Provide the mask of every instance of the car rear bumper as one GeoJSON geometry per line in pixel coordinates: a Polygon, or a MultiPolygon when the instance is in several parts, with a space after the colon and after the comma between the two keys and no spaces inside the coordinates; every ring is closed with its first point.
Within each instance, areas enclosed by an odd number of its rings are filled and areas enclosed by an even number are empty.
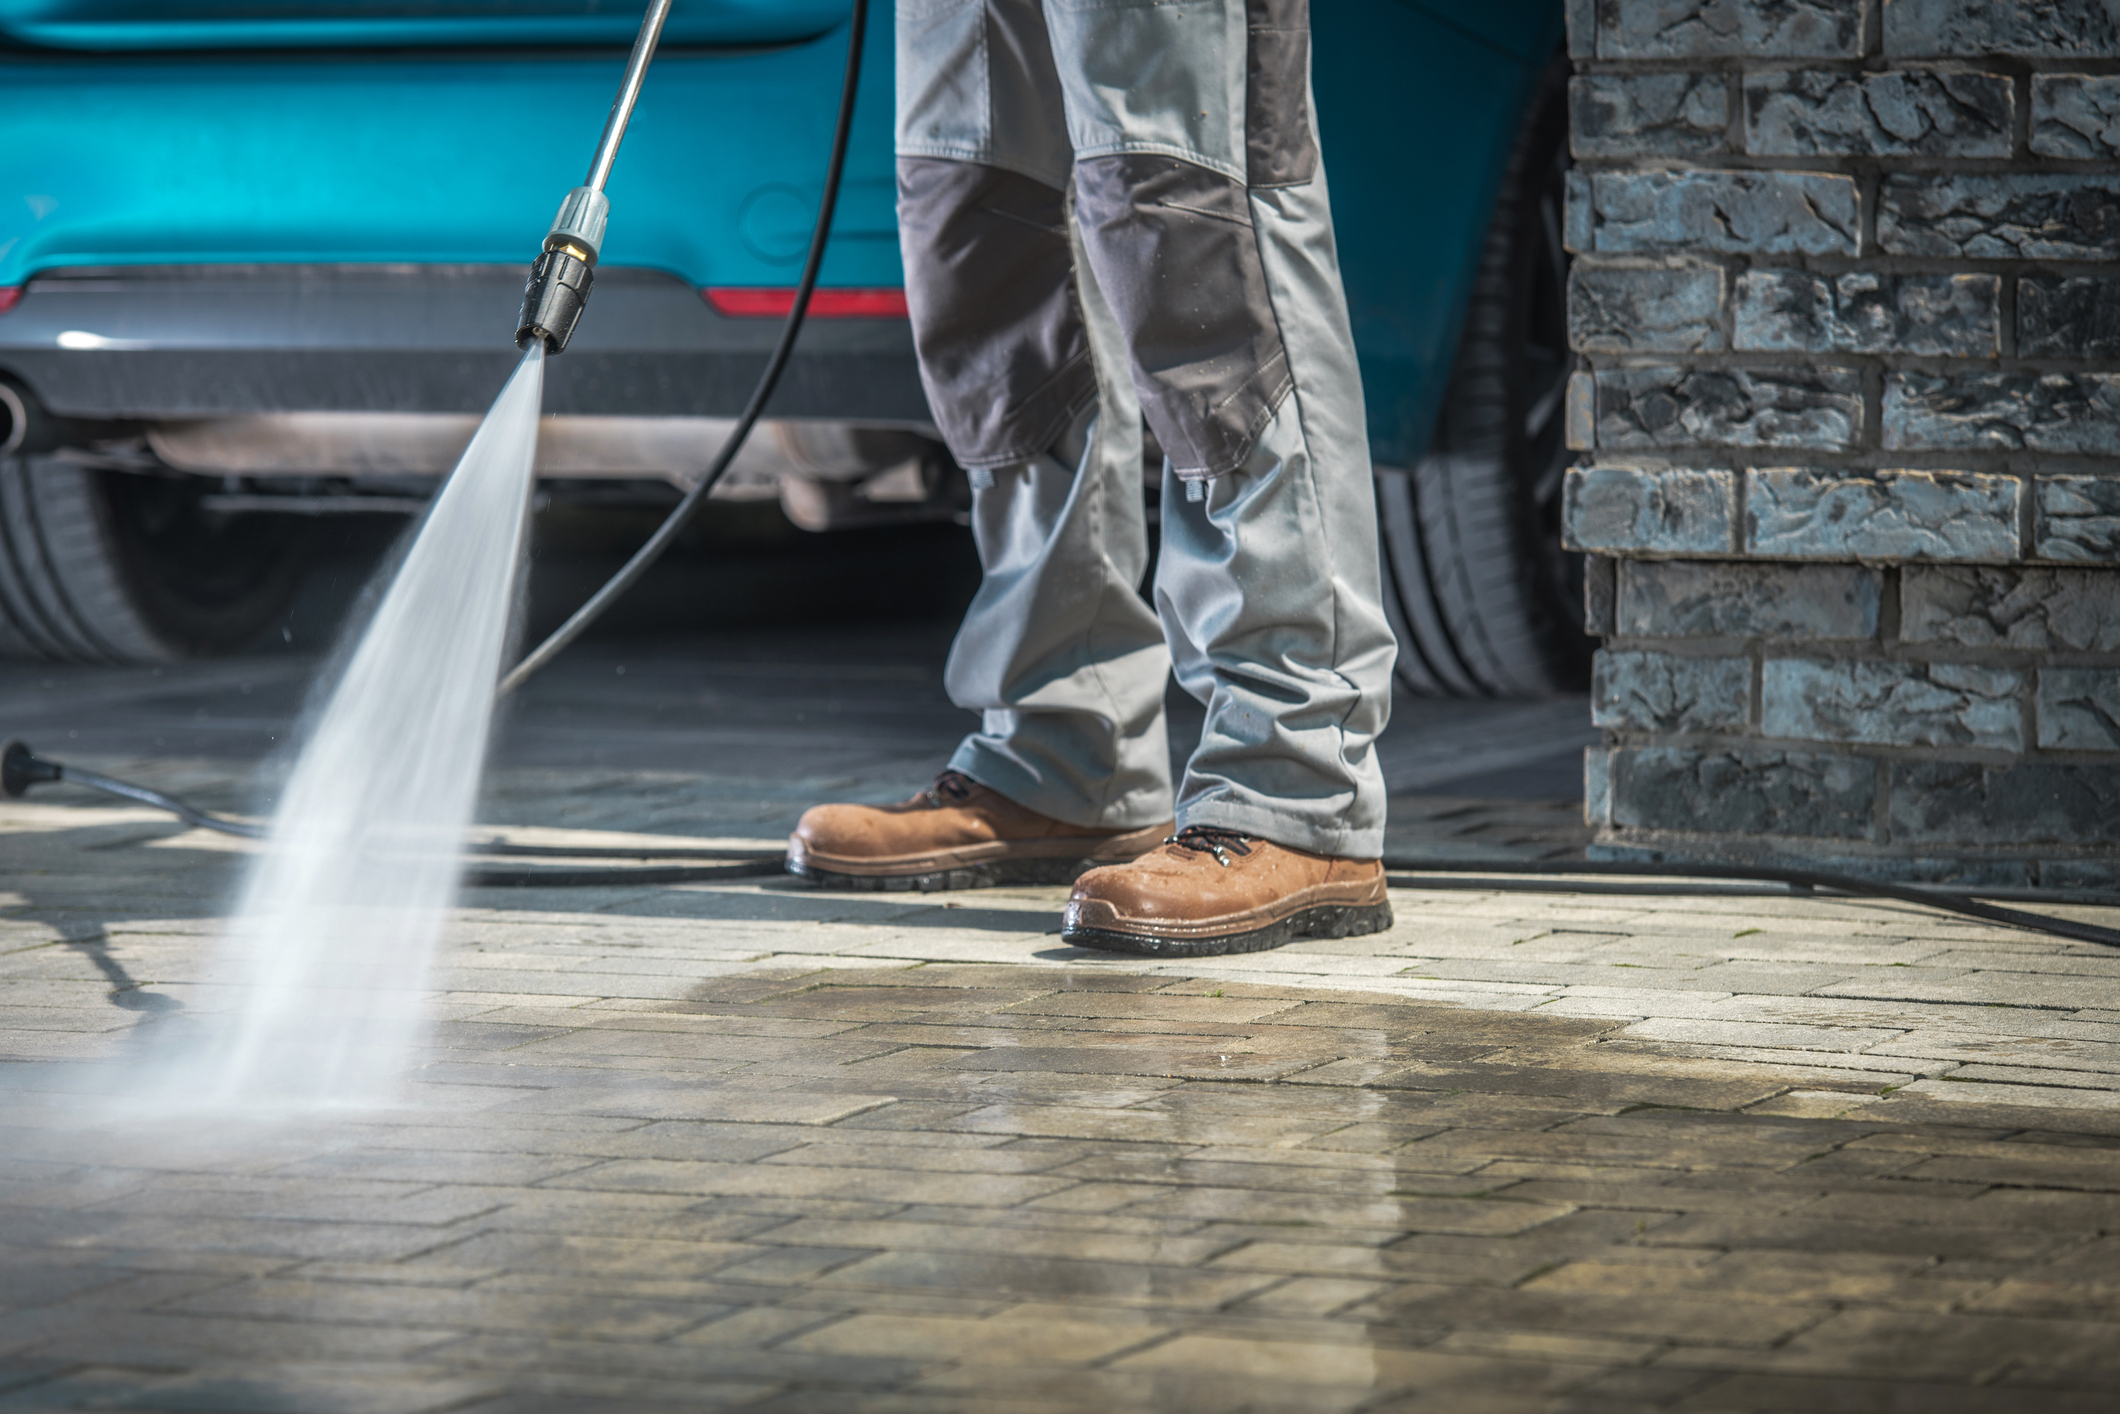
{"type": "MultiPolygon", "coordinates": [[[[288,412],[483,413],[520,357],[511,345],[525,272],[521,266],[364,264],[151,267],[60,270],[32,279],[13,309],[0,317],[0,371],[18,378],[54,413],[79,419],[160,421],[288,412]]],[[[568,351],[547,370],[545,405],[549,414],[727,418],[740,412],[779,334],[779,319],[728,318],[712,311],[690,285],[660,272],[619,267],[599,270],[588,310],[568,351]]],[[[810,320],[769,409],[773,416],[916,428],[931,425],[907,323],[897,318],[810,320]]]]}

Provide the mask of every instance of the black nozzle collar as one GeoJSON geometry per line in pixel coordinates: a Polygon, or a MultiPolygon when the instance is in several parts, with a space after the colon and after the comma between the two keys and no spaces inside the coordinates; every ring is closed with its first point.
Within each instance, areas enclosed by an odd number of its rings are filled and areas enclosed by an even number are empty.
{"type": "Polygon", "coordinates": [[[593,280],[594,250],[565,242],[549,242],[533,264],[526,286],[515,342],[519,348],[528,349],[533,340],[543,342],[548,355],[564,352],[586,303],[593,280]]]}

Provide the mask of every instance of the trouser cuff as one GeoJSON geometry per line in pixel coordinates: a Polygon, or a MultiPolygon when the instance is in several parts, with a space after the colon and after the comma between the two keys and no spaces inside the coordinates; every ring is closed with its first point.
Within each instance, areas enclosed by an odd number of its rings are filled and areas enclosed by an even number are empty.
{"type": "Polygon", "coordinates": [[[1088,797],[1062,777],[1042,776],[1019,759],[996,748],[977,735],[963,740],[949,761],[949,769],[958,771],[1019,805],[1043,815],[1075,826],[1125,831],[1145,828],[1173,818],[1170,787],[1157,783],[1147,783],[1106,800],[1088,797]]]}
{"type": "Polygon", "coordinates": [[[1324,818],[1295,814],[1234,800],[1212,798],[1185,805],[1178,814],[1178,826],[1199,825],[1228,829],[1293,848],[1333,857],[1364,860],[1380,858],[1384,847],[1384,825],[1381,819],[1372,824],[1354,824],[1341,817],[1324,818]]]}

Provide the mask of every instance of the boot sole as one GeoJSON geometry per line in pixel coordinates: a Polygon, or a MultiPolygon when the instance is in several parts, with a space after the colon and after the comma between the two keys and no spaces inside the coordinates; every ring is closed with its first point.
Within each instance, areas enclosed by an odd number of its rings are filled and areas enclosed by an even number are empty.
{"type": "Polygon", "coordinates": [[[1211,937],[1172,937],[1088,927],[1064,929],[1061,939],[1067,944],[1115,952],[1154,957],[1200,957],[1263,951],[1304,939],[1362,936],[1391,928],[1394,916],[1388,902],[1371,905],[1317,905],[1257,929],[1211,937]]]}
{"type": "Polygon", "coordinates": [[[790,857],[785,864],[787,872],[825,889],[853,891],[932,892],[998,887],[1069,884],[1091,869],[1128,861],[1124,859],[1064,858],[994,859],[995,861],[923,873],[888,875],[868,875],[821,869],[790,857]]]}

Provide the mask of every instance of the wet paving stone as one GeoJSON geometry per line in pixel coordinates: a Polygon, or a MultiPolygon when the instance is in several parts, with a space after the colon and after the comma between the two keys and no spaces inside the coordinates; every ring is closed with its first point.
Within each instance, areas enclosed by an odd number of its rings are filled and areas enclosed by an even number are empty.
{"type": "MultiPolygon", "coordinates": [[[[0,808],[0,1408],[519,1414],[571,1411],[1462,1411],[2105,1410],[2120,1360],[2120,1018],[2110,953],[1886,903],[1650,884],[1519,892],[1473,876],[1394,891],[1398,925],[1380,936],[1179,965],[1060,947],[1057,891],[829,896],[780,880],[467,894],[436,982],[437,1017],[399,1108],[219,1129],[111,1121],[93,1069],[176,1020],[232,1004],[210,958],[241,852],[136,811],[57,794],[0,808]]],[[[769,839],[795,805],[854,776],[880,797],[904,787],[902,753],[783,775],[765,795],[733,776],[503,765],[495,789],[519,824],[573,812],[547,839],[769,839]]],[[[1565,847],[1549,809],[1420,799],[1403,813],[1440,842],[1453,819],[1531,853],[1565,847]]],[[[244,762],[138,758],[160,781],[233,802],[256,784],[244,762]]]]}

